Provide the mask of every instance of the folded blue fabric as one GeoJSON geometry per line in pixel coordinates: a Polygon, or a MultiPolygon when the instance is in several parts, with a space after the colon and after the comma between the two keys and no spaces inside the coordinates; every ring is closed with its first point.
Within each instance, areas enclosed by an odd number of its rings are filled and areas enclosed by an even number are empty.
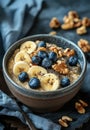
{"type": "MultiPolygon", "coordinates": [[[[74,106],[76,101],[78,101],[78,99],[84,99],[85,101],[85,98],[83,98],[84,95],[79,94],[74,98],[61,109],[54,113],[37,114],[35,114],[30,110],[31,109],[22,104],[21,106],[25,113],[27,113],[28,117],[32,120],[33,124],[35,125],[37,129],[46,130],[61,130],[61,126],[58,123],[58,119],[62,117],[63,115],[71,117],[73,120],[70,124],[69,122],[69,127],[65,129],[68,130],[73,130],[77,128],[79,128],[90,119],[90,101],[88,97],[88,101],[86,96],[86,100],[88,103],[89,107],[87,109],[86,113],[81,115],[82,114],[80,114],[75,110],[75,106],[74,106]]],[[[24,118],[19,110],[19,109],[15,101],[16,100],[11,99],[11,98],[1,91],[0,92],[0,106],[4,108],[0,111],[0,115],[4,115],[13,116],[19,118],[24,124],[25,122],[24,118]]],[[[1,129],[1,125],[0,127],[1,129]]],[[[3,125],[2,126],[3,128],[3,125]]]]}
{"type": "MultiPolygon", "coordinates": [[[[55,16],[57,16],[61,23],[64,16],[65,15],[66,15],[69,10],[76,10],[82,17],[86,16],[90,17],[90,2],[89,0],[85,1],[79,0],[80,1],[68,0],[69,1],[63,0],[58,1],[52,0],[44,0],[45,2],[43,7],[42,9],[42,4],[43,0],[0,0],[0,66],[1,64],[4,53],[8,48],[8,47],[16,41],[25,36],[33,34],[44,33],[48,33],[53,30],[48,27],[50,19],[55,16]]],[[[83,83],[82,90],[84,94],[79,93],[78,95],[57,112],[53,113],[37,114],[37,115],[32,112],[29,108],[22,104],[22,108],[27,114],[38,129],[45,130],[61,130],[61,126],[58,123],[58,119],[63,115],[67,115],[73,118],[74,119],[70,124],[70,126],[65,130],[74,130],[74,129],[79,127],[85,123],[89,118],[90,120],[90,85],[89,87],[90,82],[89,77],[90,68],[90,64],[88,61],[87,70],[87,71],[85,79],[83,83]],[[74,107],[75,102],[80,98],[86,100],[89,104],[89,105],[85,114],[83,115],[78,114],[74,107]]],[[[25,121],[21,113],[19,112],[18,107],[14,101],[9,97],[1,91],[0,92],[0,105],[4,108],[0,111],[0,115],[3,114],[14,116],[18,117],[24,124],[25,121]]],[[[80,36],[76,35],[75,30],[68,31],[64,31],[60,29],[56,31],[59,33],[57,34],[63,36],[77,43],[77,41],[81,38],[80,36]]],[[[82,37],[90,41],[90,39],[89,34],[87,34],[82,37]]],[[[4,128],[2,124],[0,124],[0,130],[4,128]]],[[[87,31],[90,33],[90,30],[87,31]]]]}
{"type": "Polygon", "coordinates": [[[36,17],[41,9],[42,5],[42,1],[44,0],[13,0],[15,1],[9,0],[5,0],[3,1],[4,0],[0,1],[1,2],[0,11],[0,18],[1,30],[1,34],[3,41],[3,46],[5,50],[6,51],[9,46],[18,39],[19,39],[24,36],[26,35],[26,34],[31,28],[34,23],[34,21],[36,17]]]}

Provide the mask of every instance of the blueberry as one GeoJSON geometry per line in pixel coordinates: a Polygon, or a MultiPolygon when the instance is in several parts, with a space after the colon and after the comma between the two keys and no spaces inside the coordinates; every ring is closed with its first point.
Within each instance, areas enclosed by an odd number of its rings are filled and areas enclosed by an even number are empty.
{"type": "Polygon", "coordinates": [[[38,65],[40,64],[41,60],[41,58],[37,56],[33,56],[32,59],[32,63],[38,65]]]}
{"type": "Polygon", "coordinates": [[[77,62],[78,62],[78,58],[76,56],[72,56],[68,59],[70,60],[68,61],[70,66],[76,66],[77,62]]]}
{"type": "Polygon", "coordinates": [[[38,47],[45,47],[46,49],[46,43],[43,41],[42,41],[38,43],[38,47]]]}
{"type": "Polygon", "coordinates": [[[55,62],[57,59],[57,54],[54,52],[49,52],[48,56],[49,58],[50,59],[55,62]]]}
{"type": "Polygon", "coordinates": [[[52,64],[52,60],[51,60],[48,58],[44,58],[42,61],[41,65],[45,68],[50,68],[52,64]]]}
{"type": "Polygon", "coordinates": [[[47,57],[47,52],[45,51],[39,51],[37,55],[41,58],[43,58],[47,57]]]}
{"type": "Polygon", "coordinates": [[[18,76],[18,78],[21,82],[25,82],[28,78],[28,74],[25,72],[21,72],[18,76]]]}
{"type": "Polygon", "coordinates": [[[61,79],[61,83],[60,83],[62,87],[66,87],[66,86],[70,85],[70,81],[68,77],[65,77],[61,79]]]}
{"type": "Polygon", "coordinates": [[[34,77],[30,79],[28,85],[29,83],[29,85],[32,89],[36,89],[36,88],[40,87],[40,80],[38,78],[34,77]]]}

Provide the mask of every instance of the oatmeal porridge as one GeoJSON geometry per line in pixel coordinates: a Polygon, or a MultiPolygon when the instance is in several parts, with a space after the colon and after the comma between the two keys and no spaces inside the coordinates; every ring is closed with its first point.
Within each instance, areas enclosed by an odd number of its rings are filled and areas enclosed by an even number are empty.
{"type": "Polygon", "coordinates": [[[48,43],[44,42],[46,41],[42,41],[36,40],[38,41],[27,41],[21,44],[21,46],[17,49],[14,52],[12,56],[9,60],[8,65],[8,71],[10,76],[14,82],[27,89],[33,89],[41,91],[51,91],[62,88],[62,87],[66,87],[71,84],[77,80],[81,72],[81,68],[79,63],[77,55],[74,49],[66,48],[65,49],[54,44],[48,43]]]}

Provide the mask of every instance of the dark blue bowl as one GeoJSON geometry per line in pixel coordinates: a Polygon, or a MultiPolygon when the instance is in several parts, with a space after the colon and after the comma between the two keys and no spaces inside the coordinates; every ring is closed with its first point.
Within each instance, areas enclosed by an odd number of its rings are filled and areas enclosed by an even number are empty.
{"type": "Polygon", "coordinates": [[[86,69],[86,60],[84,54],[78,46],[74,43],[62,37],[58,36],[53,36],[46,34],[41,34],[39,35],[35,35],[27,37],[24,38],[16,42],[11,46],[10,47],[5,54],[3,60],[3,71],[4,77],[9,88],[13,95],[19,100],[23,103],[30,107],[33,111],[40,112],[49,112],[57,110],[63,106],[63,105],[74,97],[80,89],[81,85],[85,75],[86,69]],[[28,90],[22,87],[13,81],[8,73],[7,66],[8,61],[9,59],[12,55],[15,49],[19,48],[19,46],[24,42],[28,40],[30,40],[34,41],[38,40],[42,40],[49,43],[53,43],[57,45],[58,46],[65,48],[70,48],[75,49],[76,52],[81,66],[81,73],[79,77],[75,82],[64,88],[58,89],[54,91],[43,92],[39,91],[32,90],[28,90]]]}

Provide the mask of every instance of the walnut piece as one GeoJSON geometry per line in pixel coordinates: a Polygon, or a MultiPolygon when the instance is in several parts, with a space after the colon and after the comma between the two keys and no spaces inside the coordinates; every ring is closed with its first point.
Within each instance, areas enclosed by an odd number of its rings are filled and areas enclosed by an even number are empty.
{"type": "Polygon", "coordinates": [[[82,50],[84,52],[90,52],[90,45],[88,41],[84,39],[80,39],[77,44],[78,44],[78,45],[82,50]]]}
{"type": "Polygon", "coordinates": [[[72,29],[73,28],[80,27],[82,23],[81,20],[80,20],[78,15],[76,11],[69,11],[67,16],[64,16],[63,20],[64,22],[65,23],[61,25],[61,28],[65,30],[72,29]]]}
{"type": "Polygon", "coordinates": [[[69,72],[69,70],[65,62],[64,61],[60,61],[56,64],[52,65],[52,67],[53,69],[61,74],[68,74],[69,72]]]}
{"type": "Polygon", "coordinates": [[[88,17],[84,17],[82,20],[82,25],[88,27],[90,26],[90,19],[88,17]]]}
{"type": "Polygon", "coordinates": [[[75,11],[69,11],[68,14],[68,16],[74,19],[75,18],[79,18],[79,16],[77,12],[75,11]]]}
{"type": "Polygon", "coordinates": [[[78,102],[75,103],[75,107],[78,112],[78,113],[83,114],[86,112],[85,107],[89,106],[88,105],[86,102],[80,99],[79,98],[78,102]]]}
{"type": "Polygon", "coordinates": [[[78,102],[76,102],[75,105],[75,107],[78,112],[78,113],[83,114],[85,113],[85,108],[78,102]]]}
{"type": "Polygon", "coordinates": [[[37,53],[39,51],[46,51],[46,48],[44,47],[40,47],[37,49],[37,53]]]}
{"type": "Polygon", "coordinates": [[[79,102],[81,103],[83,107],[87,107],[88,105],[86,102],[80,99],[79,102]]]}
{"type": "MultiPolygon", "coordinates": [[[[36,55],[38,55],[36,54],[40,51],[46,51],[46,48],[44,47],[40,47],[35,51],[33,52],[29,55],[30,57],[31,58],[36,55]]],[[[38,43],[37,42],[37,44],[38,44],[38,43]]]]}
{"type": "Polygon", "coordinates": [[[76,55],[75,54],[75,50],[74,49],[66,48],[63,53],[64,56],[68,56],[68,57],[76,55]]]}
{"type": "Polygon", "coordinates": [[[58,121],[60,125],[64,127],[68,127],[68,124],[64,121],[61,119],[58,120],[58,121]]]}
{"type": "Polygon", "coordinates": [[[63,55],[62,50],[59,46],[59,48],[54,46],[51,46],[49,49],[57,54],[58,58],[62,57],[63,55]]]}
{"type": "Polygon", "coordinates": [[[82,35],[87,33],[86,27],[84,26],[82,26],[78,28],[77,27],[76,32],[77,34],[82,35]]]}
{"type": "Polygon", "coordinates": [[[68,116],[62,116],[62,118],[58,120],[59,124],[63,126],[64,127],[68,127],[70,125],[68,123],[72,121],[72,118],[68,116]]]}
{"type": "Polygon", "coordinates": [[[61,27],[64,31],[65,30],[72,29],[74,26],[74,24],[71,20],[70,22],[62,24],[61,27]]]}
{"type": "Polygon", "coordinates": [[[73,20],[71,19],[67,16],[64,16],[63,19],[64,23],[68,23],[73,20]]]}
{"type": "Polygon", "coordinates": [[[62,120],[67,121],[72,121],[72,118],[68,116],[62,116],[62,120]]]}
{"type": "Polygon", "coordinates": [[[74,18],[73,20],[74,24],[74,28],[80,27],[82,25],[82,21],[78,18],[74,18]]]}
{"type": "Polygon", "coordinates": [[[61,25],[59,21],[56,17],[53,17],[50,22],[49,25],[51,28],[59,28],[61,25]]]}

